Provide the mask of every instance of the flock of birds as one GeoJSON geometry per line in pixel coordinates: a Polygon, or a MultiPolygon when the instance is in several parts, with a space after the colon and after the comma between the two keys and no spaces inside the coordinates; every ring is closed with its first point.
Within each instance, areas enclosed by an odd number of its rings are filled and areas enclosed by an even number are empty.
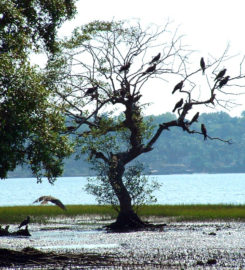
{"type": "MultiPolygon", "coordinates": [[[[217,75],[214,80],[220,89],[221,88],[227,84],[230,78],[230,76],[228,76],[224,77],[227,70],[226,69],[222,69],[217,75]]],[[[173,95],[177,90],[181,91],[183,87],[184,83],[184,80],[183,80],[178,83],[175,86],[172,92],[173,95]]],[[[181,98],[175,105],[175,106],[172,112],[175,112],[177,108],[178,109],[182,107],[184,102],[183,98],[181,98]]],[[[208,139],[207,138],[207,130],[204,124],[201,124],[201,131],[204,137],[204,140],[208,139]]],[[[200,61],[200,65],[202,70],[203,76],[205,73],[206,66],[203,56],[200,61]]],[[[190,126],[193,122],[198,122],[199,112],[197,112],[189,123],[190,126]]],[[[213,103],[215,98],[215,94],[212,94],[212,96],[209,101],[212,103],[213,103]]]]}
{"type": "MultiPolygon", "coordinates": [[[[64,204],[58,199],[54,197],[50,196],[41,196],[32,203],[36,203],[41,202],[41,204],[46,204],[50,202],[56,205],[62,209],[62,210],[66,210],[66,208],[64,204]]],[[[219,88],[224,87],[222,86],[226,85],[229,80],[230,76],[228,76],[224,77],[225,73],[226,73],[226,69],[222,69],[217,75],[214,80],[218,83],[219,88]]],[[[153,58],[149,64],[154,64],[149,67],[146,70],[143,74],[144,75],[148,73],[154,72],[156,68],[156,62],[160,60],[161,55],[160,53],[154,57],[153,58]]],[[[173,95],[177,90],[181,91],[183,87],[184,83],[184,81],[183,80],[176,84],[172,92],[173,95]]],[[[28,226],[28,225],[30,221],[30,216],[26,216],[28,217],[19,224],[18,228],[20,229],[24,226],[28,226]]],[[[173,110],[175,113],[176,109],[181,108],[184,102],[183,98],[181,98],[176,104],[173,110]]],[[[88,88],[86,94],[84,95],[90,95],[97,91],[98,87],[99,86],[95,86],[95,87],[88,88]]],[[[132,63],[128,63],[124,65],[119,69],[119,72],[128,71],[132,63]]],[[[201,130],[205,141],[207,138],[207,132],[206,128],[204,124],[201,124],[201,130]]],[[[206,65],[205,64],[204,58],[202,57],[200,61],[200,64],[203,74],[205,74],[206,65]]],[[[189,123],[190,126],[193,122],[198,122],[199,112],[197,112],[189,123]]]]}
{"type": "MultiPolygon", "coordinates": [[[[66,210],[66,208],[64,204],[58,199],[54,197],[50,196],[41,196],[32,203],[36,203],[41,202],[41,204],[46,204],[50,202],[56,205],[62,209],[62,210],[66,210]]],[[[226,69],[222,69],[217,75],[214,80],[218,83],[218,87],[221,88],[229,82],[230,76],[228,76],[224,77],[225,73],[226,73],[226,69]]],[[[160,59],[162,53],[158,53],[150,62],[150,66],[141,74],[143,75],[154,72],[156,69],[157,63],[160,59]]],[[[85,96],[91,95],[93,98],[98,89],[98,86],[94,86],[92,87],[87,89],[85,96]]],[[[177,90],[181,91],[184,85],[184,80],[183,80],[178,83],[175,86],[172,92],[173,95],[177,90]]],[[[27,216],[25,220],[22,221],[18,227],[20,230],[25,225],[27,230],[27,227],[30,222],[30,216],[27,216]]],[[[129,62],[121,66],[119,70],[119,73],[128,71],[131,65],[131,63],[129,62]]],[[[175,105],[175,106],[172,112],[175,112],[177,109],[182,107],[184,102],[183,98],[181,98],[175,105]]],[[[203,135],[205,141],[207,138],[207,132],[206,128],[204,124],[201,124],[201,131],[203,135]]],[[[205,64],[204,58],[202,57],[200,61],[200,65],[202,70],[202,73],[205,74],[206,65],[205,64]]],[[[197,112],[189,123],[190,126],[193,122],[198,122],[199,112],[197,112]]],[[[212,102],[215,97],[214,93],[212,97],[210,100],[212,102]]],[[[7,231],[9,226],[6,226],[7,231]]]]}
{"type": "MultiPolygon", "coordinates": [[[[155,71],[156,69],[157,64],[155,63],[158,62],[160,60],[161,54],[162,53],[158,53],[149,63],[150,65],[142,74],[142,76],[148,74],[146,73],[151,73],[155,71]]],[[[95,86],[88,88],[87,88],[84,96],[91,96],[93,98],[97,96],[98,85],[95,85],[95,86]]],[[[124,72],[128,72],[132,63],[131,62],[127,62],[127,63],[121,66],[119,70],[119,74],[120,73],[124,71],[124,72]]]]}
{"type": "MultiPolygon", "coordinates": [[[[217,75],[214,80],[219,88],[221,88],[229,82],[230,76],[225,76],[226,70],[227,69],[222,69],[217,75]]],[[[149,63],[150,66],[143,72],[142,71],[142,76],[143,76],[149,73],[153,73],[156,69],[156,67],[161,57],[161,53],[158,53],[157,55],[153,57],[151,61],[149,63]]],[[[98,97],[98,85],[94,86],[86,89],[85,95],[83,96],[90,96],[93,100],[93,98],[98,97]]],[[[181,80],[180,82],[175,85],[172,91],[172,95],[173,94],[177,91],[181,91],[184,85],[184,80],[181,80]]],[[[119,68],[119,73],[124,72],[128,72],[130,68],[132,63],[128,62],[123,65],[119,68]]],[[[184,99],[182,97],[175,105],[172,111],[173,113],[178,109],[182,107],[184,103],[184,99]]],[[[202,58],[201,56],[200,65],[203,75],[205,74],[206,66],[203,56],[202,58]]],[[[205,141],[207,138],[207,132],[206,128],[204,124],[201,124],[201,130],[205,141]]],[[[194,122],[198,122],[199,113],[196,113],[193,118],[189,123],[188,125],[190,125],[194,122]]],[[[214,103],[215,95],[213,93],[209,101],[209,102],[214,103]]],[[[74,129],[76,127],[68,127],[68,129],[70,128],[74,129]]]]}

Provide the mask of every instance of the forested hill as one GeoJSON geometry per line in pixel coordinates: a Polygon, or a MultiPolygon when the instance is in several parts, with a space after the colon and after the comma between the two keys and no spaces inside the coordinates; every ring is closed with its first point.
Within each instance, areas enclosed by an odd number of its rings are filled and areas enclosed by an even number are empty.
{"type": "MultiPolygon", "coordinates": [[[[169,131],[165,131],[154,146],[154,150],[141,156],[139,160],[145,164],[147,171],[156,174],[191,173],[236,173],[245,172],[245,110],[240,117],[231,117],[225,113],[220,113],[202,114],[199,118],[199,122],[191,125],[199,131],[201,123],[205,123],[208,133],[212,137],[219,137],[225,139],[232,139],[232,145],[214,140],[203,141],[203,136],[196,134],[191,135],[178,128],[173,128],[169,131]]],[[[65,167],[64,176],[72,176],[87,175],[91,174],[88,163],[83,160],[76,161],[71,158],[65,161],[65,167]]],[[[157,116],[153,116],[153,120],[157,127],[160,123],[174,118],[174,115],[169,113],[157,116]]],[[[9,177],[21,177],[30,176],[28,170],[18,168],[15,172],[9,173],[9,177]]]]}

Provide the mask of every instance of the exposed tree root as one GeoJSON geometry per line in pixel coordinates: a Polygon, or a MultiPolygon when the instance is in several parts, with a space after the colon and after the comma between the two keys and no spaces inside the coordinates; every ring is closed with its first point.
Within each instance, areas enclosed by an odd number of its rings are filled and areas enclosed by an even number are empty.
{"type": "Polygon", "coordinates": [[[151,230],[162,230],[165,225],[166,227],[166,224],[159,224],[157,225],[142,221],[138,216],[138,215],[133,212],[125,214],[123,213],[119,213],[116,222],[113,223],[109,225],[105,226],[106,229],[113,232],[128,232],[132,231],[151,230]]]}

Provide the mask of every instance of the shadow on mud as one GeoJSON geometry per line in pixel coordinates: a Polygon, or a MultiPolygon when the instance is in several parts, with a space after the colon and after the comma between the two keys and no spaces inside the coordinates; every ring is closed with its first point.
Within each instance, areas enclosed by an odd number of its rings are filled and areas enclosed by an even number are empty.
{"type": "Polygon", "coordinates": [[[77,254],[67,253],[63,254],[59,254],[52,252],[43,252],[36,249],[29,247],[27,247],[20,251],[16,251],[7,249],[0,249],[0,267],[9,267],[13,268],[25,266],[23,267],[28,268],[39,268],[43,266],[46,268],[54,267],[56,269],[57,267],[62,268],[66,266],[71,266],[73,265],[77,267],[82,266],[82,267],[87,266],[91,267],[100,266],[108,266],[117,265],[117,258],[112,255],[102,255],[85,253],[77,254]]]}

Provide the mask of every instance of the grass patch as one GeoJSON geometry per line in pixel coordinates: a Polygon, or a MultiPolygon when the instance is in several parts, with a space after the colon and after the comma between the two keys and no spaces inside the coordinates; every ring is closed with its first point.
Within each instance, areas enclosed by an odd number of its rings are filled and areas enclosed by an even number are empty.
{"type": "Polygon", "coordinates": [[[0,207],[0,223],[18,223],[25,219],[27,215],[31,216],[32,222],[42,223],[46,223],[47,218],[68,217],[74,217],[84,215],[98,215],[105,216],[116,217],[117,213],[113,209],[111,206],[105,205],[107,206],[91,205],[66,205],[67,211],[64,211],[56,206],[18,206],[4,207],[0,207]]]}
{"type": "MultiPolygon", "coordinates": [[[[178,220],[184,220],[186,221],[191,220],[195,221],[202,220],[245,220],[245,205],[146,205],[139,210],[139,215],[143,217],[155,216],[158,217],[174,217],[178,220]]],[[[99,215],[103,218],[108,217],[115,218],[117,215],[116,211],[110,206],[106,205],[105,206],[91,205],[67,205],[67,211],[62,210],[56,206],[22,206],[0,207],[0,224],[20,223],[27,215],[31,216],[32,222],[45,223],[47,218],[68,217],[74,217],[84,215],[99,215]]]]}
{"type": "Polygon", "coordinates": [[[173,217],[177,217],[177,220],[198,220],[245,220],[245,205],[233,205],[219,204],[217,205],[151,205],[147,205],[141,208],[139,214],[144,216],[173,217]]]}

